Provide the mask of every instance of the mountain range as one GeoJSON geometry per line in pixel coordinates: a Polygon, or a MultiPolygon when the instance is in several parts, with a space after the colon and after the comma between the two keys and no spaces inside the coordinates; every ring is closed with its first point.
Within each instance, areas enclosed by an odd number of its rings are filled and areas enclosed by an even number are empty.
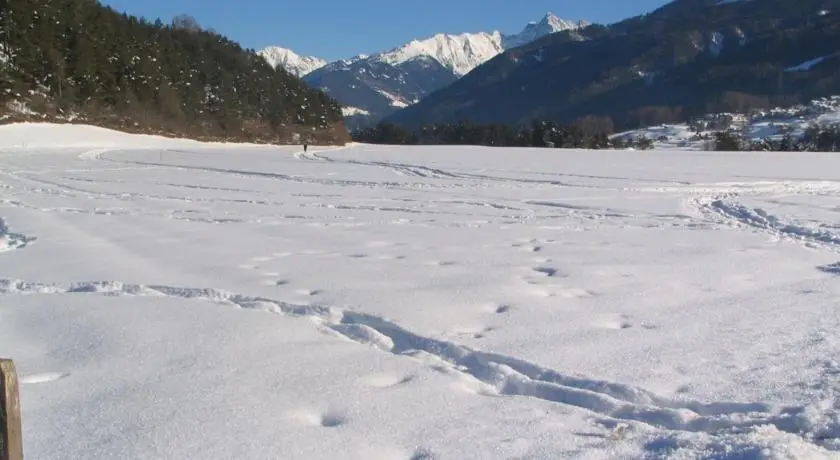
{"type": "Polygon", "coordinates": [[[587,124],[600,130],[611,131],[684,121],[707,113],[736,112],[806,103],[810,99],[840,94],[840,0],[676,0],[656,10],[608,26],[598,25],[551,34],[516,48],[506,50],[463,77],[386,118],[382,121],[414,129],[423,124],[458,122],[520,124],[535,119],[587,124]]]}
{"type": "Polygon", "coordinates": [[[273,67],[280,66],[300,77],[311,86],[321,89],[342,104],[346,124],[351,130],[373,124],[390,114],[417,103],[426,96],[451,84],[477,67],[507,50],[525,45],[540,38],[563,31],[577,31],[589,25],[586,21],[563,20],[549,12],[539,21],[531,22],[518,34],[506,35],[498,31],[454,35],[441,33],[425,39],[412,41],[401,46],[371,55],[362,55],[329,63],[315,57],[302,57],[290,50],[279,47],[269,47],[259,52],[273,67]]]}

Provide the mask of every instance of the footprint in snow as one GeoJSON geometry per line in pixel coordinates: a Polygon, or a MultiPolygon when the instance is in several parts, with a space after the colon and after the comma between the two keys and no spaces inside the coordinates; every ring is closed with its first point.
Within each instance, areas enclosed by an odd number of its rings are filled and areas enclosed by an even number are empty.
{"type": "Polygon", "coordinates": [[[278,280],[272,279],[269,279],[262,281],[261,284],[267,286],[278,286],[276,287],[288,285],[291,282],[288,280],[283,280],[285,279],[278,280]]]}
{"type": "Polygon", "coordinates": [[[510,312],[512,308],[511,306],[506,304],[502,304],[497,307],[496,306],[495,313],[499,314],[503,314],[508,313],[510,312]]]}
{"type": "Polygon", "coordinates": [[[594,297],[596,294],[593,292],[585,289],[577,288],[567,288],[559,291],[558,294],[562,297],[569,299],[573,299],[594,297]]]}
{"type": "Polygon", "coordinates": [[[433,266],[439,266],[443,267],[448,266],[452,266],[456,265],[456,262],[450,261],[430,261],[426,263],[426,265],[433,266]]]}
{"type": "Polygon", "coordinates": [[[360,381],[374,388],[390,388],[406,384],[414,380],[416,376],[411,374],[407,375],[379,374],[373,374],[361,378],[360,381]]]}
{"type": "Polygon", "coordinates": [[[312,426],[319,426],[329,428],[338,427],[347,423],[348,419],[344,413],[334,410],[328,410],[324,412],[318,412],[304,409],[291,413],[290,417],[300,422],[305,425],[312,426]]]}
{"type": "Polygon", "coordinates": [[[409,460],[433,460],[438,457],[429,449],[425,448],[417,448],[412,455],[409,460]]]}
{"type": "Polygon", "coordinates": [[[533,271],[546,276],[547,277],[562,277],[563,275],[556,269],[551,267],[545,266],[540,266],[535,268],[534,266],[533,271]]]}

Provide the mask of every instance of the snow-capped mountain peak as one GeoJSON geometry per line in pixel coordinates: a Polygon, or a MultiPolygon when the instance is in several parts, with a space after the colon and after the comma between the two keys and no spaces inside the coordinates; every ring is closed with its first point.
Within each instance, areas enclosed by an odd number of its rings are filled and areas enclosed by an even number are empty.
{"type": "Polygon", "coordinates": [[[564,20],[549,12],[539,21],[530,23],[518,34],[507,36],[498,31],[474,33],[465,33],[457,35],[438,34],[426,39],[412,41],[404,45],[374,56],[373,59],[393,65],[397,65],[421,57],[431,57],[460,77],[507,49],[524,45],[544,36],[561,31],[578,29],[590,24],[585,21],[576,21],[564,20]]]}
{"type": "Polygon", "coordinates": [[[487,33],[466,33],[457,35],[439,34],[424,40],[414,40],[402,46],[380,54],[373,59],[393,65],[398,65],[411,60],[422,57],[430,57],[436,60],[442,65],[450,69],[458,76],[464,75],[477,66],[495,56],[502,51],[502,36],[499,32],[487,33]]]}
{"type": "Polygon", "coordinates": [[[345,120],[349,129],[357,129],[378,121],[397,110],[416,103],[429,94],[452,83],[508,49],[523,46],[547,35],[566,30],[574,30],[587,26],[588,22],[563,20],[549,12],[540,19],[527,25],[518,33],[509,36],[498,31],[452,34],[439,33],[430,37],[416,39],[397,47],[367,56],[361,54],[351,58],[335,61],[305,75],[304,80],[307,84],[321,89],[345,106],[345,120]]]}
{"type": "Polygon", "coordinates": [[[280,66],[296,76],[301,77],[326,65],[327,61],[319,58],[306,56],[301,56],[290,50],[285,48],[274,46],[270,46],[258,52],[272,67],[276,68],[280,66]]]}
{"type": "Polygon", "coordinates": [[[591,23],[583,20],[579,21],[563,20],[549,11],[540,21],[531,22],[518,34],[510,36],[505,36],[503,44],[505,49],[518,47],[524,45],[544,36],[558,32],[568,30],[573,30],[585,27],[591,23]]]}

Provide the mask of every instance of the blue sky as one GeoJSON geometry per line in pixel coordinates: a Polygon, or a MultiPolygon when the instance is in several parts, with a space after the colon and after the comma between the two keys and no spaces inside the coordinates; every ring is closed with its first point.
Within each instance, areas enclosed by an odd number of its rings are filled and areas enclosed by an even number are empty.
{"type": "Polygon", "coordinates": [[[102,3],[131,14],[169,22],[175,15],[183,13],[193,15],[203,27],[212,28],[247,47],[257,49],[270,45],[277,45],[292,49],[300,54],[317,56],[329,60],[350,57],[360,53],[368,54],[398,46],[414,38],[423,38],[439,32],[454,33],[498,30],[509,34],[519,32],[529,21],[538,20],[549,10],[563,19],[583,19],[606,24],[652,10],[668,2],[664,0],[427,0],[420,1],[404,0],[241,0],[233,1],[211,0],[101,0],[102,3]]]}

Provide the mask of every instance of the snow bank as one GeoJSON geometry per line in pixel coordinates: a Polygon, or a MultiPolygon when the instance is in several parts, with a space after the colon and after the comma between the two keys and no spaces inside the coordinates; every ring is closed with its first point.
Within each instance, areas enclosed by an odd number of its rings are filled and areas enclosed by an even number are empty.
{"type": "Polygon", "coordinates": [[[152,135],[127,133],[90,125],[78,124],[44,123],[14,123],[0,126],[0,149],[41,148],[112,148],[130,146],[134,148],[214,147],[235,145],[237,147],[266,147],[266,145],[245,143],[201,142],[189,139],[183,139],[152,135]]]}

